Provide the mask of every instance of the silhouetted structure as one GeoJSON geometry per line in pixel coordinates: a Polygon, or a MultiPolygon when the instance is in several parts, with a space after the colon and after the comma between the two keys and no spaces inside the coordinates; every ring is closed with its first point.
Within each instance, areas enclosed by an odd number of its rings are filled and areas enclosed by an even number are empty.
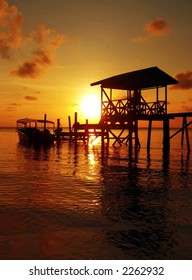
{"type": "Polygon", "coordinates": [[[101,87],[101,124],[111,137],[115,139],[114,144],[118,143],[121,145],[124,141],[129,144],[129,151],[131,155],[132,153],[133,139],[135,139],[135,151],[140,147],[138,135],[138,121],[145,120],[149,122],[148,131],[147,149],[150,150],[152,121],[163,121],[163,130],[164,134],[163,139],[163,147],[165,151],[169,150],[170,140],[174,135],[170,137],[169,120],[178,117],[183,117],[183,126],[181,129],[183,136],[186,129],[186,135],[188,146],[188,150],[190,149],[187,128],[190,123],[187,123],[187,116],[192,116],[192,113],[168,114],[167,112],[168,98],[168,93],[167,86],[175,84],[179,82],[161,70],[157,66],[135,71],[115,76],[92,83],[91,86],[100,85],[101,87]],[[149,101],[145,100],[142,94],[143,90],[155,90],[155,97],[152,97],[152,94],[148,95],[149,101]],[[123,98],[117,98],[114,93],[118,92],[120,95],[123,90],[123,98]],[[126,130],[128,131],[127,135],[123,136],[126,130]],[[117,128],[120,133],[116,135],[117,128]]]}
{"type": "Polygon", "coordinates": [[[192,122],[187,123],[187,117],[192,116],[192,112],[186,113],[182,113],[168,114],[168,86],[179,82],[161,70],[157,66],[148,68],[114,76],[92,83],[91,86],[101,85],[101,118],[99,124],[88,124],[88,120],[85,124],[79,124],[77,121],[77,112],[75,115],[74,131],[70,130],[68,136],[71,135],[70,139],[74,139],[75,142],[78,139],[85,141],[89,139],[90,134],[103,137],[102,138],[103,145],[106,139],[108,144],[110,139],[113,139],[113,145],[117,144],[122,145],[123,142],[129,146],[129,154],[132,155],[133,143],[135,147],[135,156],[140,146],[138,131],[138,121],[148,121],[148,130],[147,149],[150,150],[152,122],[155,121],[163,121],[163,149],[165,152],[169,151],[170,143],[170,139],[180,132],[182,132],[182,145],[184,138],[184,131],[186,134],[188,152],[190,149],[188,132],[187,128],[192,122]],[[173,119],[177,117],[183,118],[183,124],[181,129],[177,131],[174,135],[170,136],[170,119],[173,119]],[[143,91],[150,90],[147,94],[147,100],[143,97],[143,91]]]}

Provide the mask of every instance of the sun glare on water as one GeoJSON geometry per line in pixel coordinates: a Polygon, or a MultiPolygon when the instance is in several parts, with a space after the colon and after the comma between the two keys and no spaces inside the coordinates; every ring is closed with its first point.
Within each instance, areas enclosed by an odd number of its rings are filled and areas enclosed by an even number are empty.
{"type": "Polygon", "coordinates": [[[94,95],[88,95],[84,97],[81,104],[81,110],[85,118],[89,120],[98,119],[99,121],[100,116],[100,112],[101,108],[100,101],[99,97],[98,97],[94,95]]]}

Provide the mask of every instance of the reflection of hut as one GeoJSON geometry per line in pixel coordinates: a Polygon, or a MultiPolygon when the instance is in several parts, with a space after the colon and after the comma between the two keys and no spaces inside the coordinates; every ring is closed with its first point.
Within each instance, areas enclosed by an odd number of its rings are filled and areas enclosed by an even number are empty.
{"type": "MultiPolygon", "coordinates": [[[[149,121],[148,148],[150,144],[150,137],[152,121],[159,120],[163,122],[164,128],[164,146],[169,147],[169,119],[175,117],[176,115],[167,114],[168,97],[167,86],[179,83],[173,78],[155,66],[148,68],[118,75],[95,82],[91,84],[92,86],[99,85],[101,86],[101,119],[100,123],[103,124],[109,135],[115,140],[114,144],[117,143],[121,144],[125,141],[129,144],[131,152],[132,146],[132,139],[135,139],[135,146],[139,147],[138,130],[138,120],[145,120],[149,121]],[[150,100],[146,100],[142,94],[143,90],[155,91],[155,97],[151,98],[152,94],[147,94],[150,100]],[[114,93],[116,90],[123,92],[122,98],[114,98],[114,93]],[[123,132],[128,129],[128,135],[125,137],[123,132]],[[120,134],[117,134],[113,131],[117,130],[121,130],[120,134]],[[133,133],[135,134],[133,138],[133,133]]],[[[184,130],[184,125],[182,129],[184,130]]]]}

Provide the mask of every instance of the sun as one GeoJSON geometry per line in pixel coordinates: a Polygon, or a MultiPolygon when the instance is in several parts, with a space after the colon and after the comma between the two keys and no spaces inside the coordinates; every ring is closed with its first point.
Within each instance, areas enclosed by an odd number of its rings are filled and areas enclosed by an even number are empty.
{"type": "Polygon", "coordinates": [[[82,100],[81,105],[81,109],[82,113],[86,119],[91,120],[98,120],[100,119],[101,105],[99,97],[98,97],[95,95],[86,95],[82,100]]]}

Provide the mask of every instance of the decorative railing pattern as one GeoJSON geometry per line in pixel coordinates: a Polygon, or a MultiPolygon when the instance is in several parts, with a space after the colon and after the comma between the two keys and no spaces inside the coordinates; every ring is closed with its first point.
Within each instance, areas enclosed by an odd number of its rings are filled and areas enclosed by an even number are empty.
{"type": "Polygon", "coordinates": [[[125,99],[117,100],[112,100],[108,99],[108,100],[102,102],[102,117],[105,117],[110,118],[110,116],[114,117],[117,116],[121,116],[130,114],[131,112],[136,114],[139,115],[159,115],[166,114],[166,103],[165,101],[147,102],[145,101],[143,97],[141,97],[141,102],[137,104],[135,104],[130,100],[125,99]]]}

